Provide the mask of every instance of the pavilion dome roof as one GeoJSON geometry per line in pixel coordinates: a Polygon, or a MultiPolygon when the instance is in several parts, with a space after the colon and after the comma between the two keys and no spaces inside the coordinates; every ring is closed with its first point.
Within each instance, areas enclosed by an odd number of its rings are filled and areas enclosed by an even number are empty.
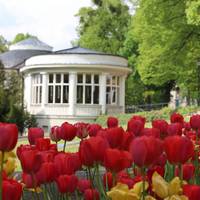
{"type": "Polygon", "coordinates": [[[33,50],[48,51],[52,51],[53,48],[47,44],[41,41],[35,37],[30,37],[30,38],[23,40],[15,44],[11,45],[9,49],[12,50],[33,50]]]}

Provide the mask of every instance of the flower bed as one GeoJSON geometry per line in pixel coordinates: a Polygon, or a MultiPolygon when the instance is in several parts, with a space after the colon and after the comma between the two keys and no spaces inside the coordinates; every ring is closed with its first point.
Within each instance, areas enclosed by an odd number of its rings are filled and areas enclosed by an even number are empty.
{"type": "Polygon", "coordinates": [[[125,131],[118,123],[118,119],[114,117],[109,117],[107,121],[107,128],[103,128],[98,124],[77,123],[73,125],[66,122],[59,126],[52,127],[50,135],[51,140],[48,138],[44,138],[44,131],[40,128],[30,128],[28,132],[28,137],[29,145],[20,145],[17,149],[17,156],[21,164],[22,172],[20,180],[15,180],[14,173],[16,160],[16,156],[12,151],[16,146],[18,135],[18,130],[15,124],[10,124],[0,123],[0,144],[1,156],[0,193],[0,200],[40,199],[50,200],[51,199],[65,200],[69,199],[98,200],[141,200],[200,200],[200,178],[199,159],[200,115],[194,115],[190,118],[190,122],[185,122],[183,116],[177,113],[170,115],[170,123],[164,120],[159,119],[153,120],[151,128],[145,128],[146,119],[141,116],[132,116],[129,120],[125,131]],[[78,151],[74,153],[67,152],[68,142],[73,140],[76,136],[81,140],[78,151]],[[58,147],[60,141],[64,141],[63,149],[59,152],[58,147]],[[56,144],[51,144],[52,139],[56,144]]]}

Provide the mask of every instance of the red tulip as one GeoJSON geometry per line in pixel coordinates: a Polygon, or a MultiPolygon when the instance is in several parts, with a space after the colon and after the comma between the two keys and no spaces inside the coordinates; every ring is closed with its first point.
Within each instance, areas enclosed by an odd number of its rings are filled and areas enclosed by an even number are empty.
{"type": "Polygon", "coordinates": [[[114,172],[118,172],[126,168],[130,167],[132,163],[132,159],[130,153],[126,151],[121,151],[117,149],[110,149],[110,148],[105,151],[104,164],[104,166],[108,169],[114,172]]]}
{"type": "Polygon", "coordinates": [[[167,131],[169,136],[176,135],[182,135],[182,125],[179,123],[171,123],[173,124],[169,124],[168,127],[167,131]]]}
{"type": "Polygon", "coordinates": [[[80,179],[78,182],[78,183],[77,187],[80,192],[83,193],[85,193],[83,192],[87,189],[90,189],[91,188],[91,184],[90,180],[84,179],[80,179]]]}
{"type": "Polygon", "coordinates": [[[73,193],[77,187],[78,182],[78,178],[74,175],[62,175],[60,176],[56,179],[56,183],[59,191],[61,193],[73,193]]]}
{"type": "Polygon", "coordinates": [[[170,117],[171,124],[172,123],[179,123],[183,124],[184,120],[183,116],[181,114],[177,113],[173,113],[170,117]]]}
{"type": "Polygon", "coordinates": [[[85,189],[84,196],[84,200],[99,200],[100,199],[99,194],[99,192],[95,189],[87,189],[86,191],[85,189]]]}
{"type": "Polygon", "coordinates": [[[130,148],[129,150],[132,156],[134,163],[140,167],[147,166],[148,166],[154,163],[161,155],[163,151],[163,144],[161,140],[154,137],[151,137],[144,136],[134,139],[130,146],[130,148]]]}
{"type": "Polygon", "coordinates": [[[92,137],[81,142],[79,148],[79,153],[82,164],[86,166],[93,166],[96,161],[96,163],[98,162],[102,163],[104,159],[104,155],[106,150],[108,147],[109,146],[107,141],[101,137],[99,136],[95,136],[97,137],[92,137]]]}
{"type": "Polygon", "coordinates": [[[200,198],[200,186],[196,185],[183,185],[183,194],[187,196],[189,199],[190,200],[199,200],[200,198]]]}
{"type": "Polygon", "coordinates": [[[53,162],[54,160],[54,158],[57,153],[57,152],[53,150],[48,150],[50,151],[43,151],[39,152],[39,156],[40,155],[42,159],[42,163],[45,162],[53,162]]]}
{"type": "Polygon", "coordinates": [[[113,186],[113,180],[112,173],[110,172],[106,172],[103,176],[103,181],[104,187],[109,189],[110,190],[113,186]]]}
{"type": "Polygon", "coordinates": [[[79,122],[75,124],[75,126],[77,129],[76,136],[80,138],[81,139],[86,138],[88,135],[88,130],[87,129],[88,125],[89,124],[85,123],[81,122],[83,123],[79,122]]]}
{"type": "Polygon", "coordinates": [[[18,129],[16,125],[15,124],[1,123],[0,124],[0,151],[11,151],[15,148],[18,138],[18,129]]]}
{"type": "Polygon", "coordinates": [[[190,117],[190,124],[191,128],[195,130],[200,129],[200,115],[198,114],[196,115],[194,115],[190,117]]]}
{"type": "Polygon", "coordinates": [[[50,139],[46,138],[38,138],[37,140],[36,138],[35,145],[36,143],[36,148],[40,151],[45,151],[49,150],[50,146],[50,139]]]}
{"type": "Polygon", "coordinates": [[[110,128],[118,127],[118,119],[114,117],[108,117],[107,122],[107,127],[110,128]]]}
{"type": "Polygon", "coordinates": [[[16,152],[19,159],[21,159],[21,153],[24,151],[32,150],[36,150],[36,147],[35,146],[27,145],[19,145],[21,146],[17,147],[17,151],[16,152]]]}
{"type": "Polygon", "coordinates": [[[92,137],[92,136],[96,136],[98,131],[102,129],[102,127],[98,124],[89,124],[87,128],[89,136],[92,137]]]}
{"type": "Polygon", "coordinates": [[[108,142],[111,148],[116,148],[120,147],[123,141],[123,138],[124,132],[123,128],[119,127],[115,127],[117,128],[111,128],[107,129],[107,131],[105,132],[107,132],[105,136],[106,136],[108,142]]]}
{"type": "Polygon", "coordinates": [[[162,138],[168,135],[167,134],[168,123],[164,120],[156,119],[158,120],[153,120],[152,123],[152,127],[155,128],[159,129],[160,131],[161,136],[162,138]]]}
{"type": "Polygon", "coordinates": [[[144,125],[146,121],[146,118],[138,115],[133,115],[135,116],[132,116],[131,120],[140,120],[144,125]]]}
{"type": "Polygon", "coordinates": [[[66,141],[71,141],[75,138],[77,129],[76,128],[75,126],[66,122],[61,125],[61,129],[60,138],[66,141]]]}
{"type": "Polygon", "coordinates": [[[54,165],[55,163],[56,172],[59,174],[57,175],[62,175],[66,174],[69,175],[73,174],[78,170],[81,168],[81,162],[78,153],[60,153],[56,155],[54,159],[54,165]]]}
{"type": "Polygon", "coordinates": [[[56,172],[54,163],[48,162],[46,162],[42,164],[40,168],[36,174],[36,178],[40,184],[48,183],[54,181],[57,175],[56,172]]]}
{"type": "Polygon", "coordinates": [[[19,160],[20,158],[22,168],[25,173],[31,173],[29,174],[37,172],[40,168],[42,163],[42,158],[38,151],[36,150],[24,150],[26,151],[22,151],[19,160]]]}
{"type": "Polygon", "coordinates": [[[39,186],[39,183],[34,174],[32,177],[32,175],[22,172],[22,181],[25,185],[26,188],[34,188],[39,186]]]}
{"type": "Polygon", "coordinates": [[[165,151],[167,155],[167,158],[171,164],[183,164],[189,160],[194,154],[194,146],[192,142],[192,141],[185,137],[181,136],[170,136],[166,138],[164,142],[165,151]]]}
{"type": "Polygon", "coordinates": [[[129,147],[135,136],[130,132],[125,132],[123,135],[123,139],[121,143],[121,149],[128,151],[129,149],[129,147]]]}
{"type": "Polygon", "coordinates": [[[16,181],[11,179],[6,179],[8,180],[3,180],[2,187],[2,192],[3,192],[2,194],[3,200],[20,200],[22,195],[22,185],[16,181]]]}
{"type": "MultiPolygon", "coordinates": [[[[195,166],[192,164],[185,163],[187,164],[183,164],[182,167],[183,179],[187,181],[188,181],[194,177],[195,170],[195,166]]],[[[176,168],[176,175],[179,176],[180,176],[180,173],[179,168],[176,168]]]]}
{"type": "Polygon", "coordinates": [[[188,122],[184,122],[183,126],[186,131],[190,131],[191,129],[190,123],[188,122]]]}
{"type": "Polygon", "coordinates": [[[157,137],[155,138],[160,138],[160,130],[156,128],[144,128],[142,131],[141,135],[150,136],[157,137]]]}
{"type": "Polygon", "coordinates": [[[136,136],[140,136],[142,131],[144,128],[144,123],[140,120],[132,119],[128,121],[128,124],[127,131],[131,132],[136,136]]]}
{"type": "Polygon", "coordinates": [[[53,126],[51,129],[50,133],[50,137],[52,141],[57,142],[60,140],[61,128],[58,126],[53,126]]]}
{"type": "Polygon", "coordinates": [[[33,145],[35,144],[36,140],[36,139],[41,138],[45,137],[44,136],[44,132],[43,129],[39,128],[29,128],[28,131],[28,139],[30,144],[33,145]]]}

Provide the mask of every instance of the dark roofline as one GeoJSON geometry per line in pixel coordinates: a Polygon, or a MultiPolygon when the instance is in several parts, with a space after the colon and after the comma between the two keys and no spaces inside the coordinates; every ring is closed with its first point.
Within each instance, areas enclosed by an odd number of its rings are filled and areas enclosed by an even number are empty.
{"type": "MultiPolygon", "coordinates": [[[[85,55],[103,55],[112,56],[119,57],[123,58],[127,60],[127,58],[123,56],[109,53],[99,52],[98,51],[87,48],[82,47],[78,46],[74,46],[76,47],[72,47],[67,49],[63,49],[56,51],[52,52],[51,54],[55,55],[57,54],[70,54],[85,55]],[[90,52],[85,53],[83,52],[75,53],[77,52],[64,52],[62,53],[62,51],[68,50],[72,50],[77,48],[79,47],[85,49],[87,49],[91,51],[95,51],[90,53],[90,52]]],[[[48,55],[50,55],[49,53],[48,55]]]]}

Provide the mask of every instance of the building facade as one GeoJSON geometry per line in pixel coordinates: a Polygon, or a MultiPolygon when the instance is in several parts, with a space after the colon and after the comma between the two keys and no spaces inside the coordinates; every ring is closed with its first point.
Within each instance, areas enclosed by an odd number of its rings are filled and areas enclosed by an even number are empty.
{"type": "Polygon", "coordinates": [[[127,61],[125,58],[91,50],[79,47],[72,48],[53,52],[51,50],[47,45],[43,48],[40,44],[26,47],[23,48],[23,44],[18,44],[15,49],[31,48],[35,50],[44,51],[48,51],[44,54],[40,54],[32,56],[25,60],[23,65],[19,69],[24,78],[24,104],[30,113],[36,116],[39,126],[49,130],[50,127],[54,125],[59,125],[65,121],[72,122],[93,120],[98,116],[102,114],[111,114],[124,112],[125,106],[125,80],[127,76],[131,71],[128,67],[127,61]]]}

